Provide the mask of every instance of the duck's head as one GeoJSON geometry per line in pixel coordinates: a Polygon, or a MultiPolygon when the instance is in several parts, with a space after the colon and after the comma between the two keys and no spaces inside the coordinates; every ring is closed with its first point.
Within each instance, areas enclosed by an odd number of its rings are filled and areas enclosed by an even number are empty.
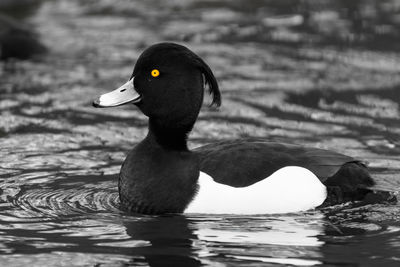
{"type": "Polygon", "coordinates": [[[92,104],[96,107],[112,107],[130,103],[137,105],[142,112],[151,119],[173,123],[193,124],[197,117],[203,100],[204,84],[208,85],[210,94],[212,95],[212,105],[219,106],[221,102],[220,94],[217,82],[210,68],[201,58],[184,46],[172,43],[160,43],[151,46],[144,51],[140,56],[137,61],[129,81],[114,91],[102,95],[92,104]]]}

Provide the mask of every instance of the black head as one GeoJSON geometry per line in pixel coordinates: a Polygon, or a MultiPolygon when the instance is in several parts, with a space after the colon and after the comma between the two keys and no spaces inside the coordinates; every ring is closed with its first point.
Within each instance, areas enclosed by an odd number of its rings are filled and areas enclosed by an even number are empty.
{"type": "Polygon", "coordinates": [[[222,103],[217,82],[210,68],[201,58],[184,46],[172,43],[160,43],[151,46],[144,51],[137,61],[131,78],[134,78],[134,87],[141,97],[140,101],[136,103],[143,113],[151,118],[177,122],[191,121],[196,119],[203,100],[204,83],[208,85],[209,91],[213,98],[212,105],[218,106],[222,103]]]}
{"type": "Polygon", "coordinates": [[[217,82],[210,68],[201,58],[184,46],[172,43],[160,43],[151,46],[144,51],[137,61],[132,75],[130,80],[119,88],[101,96],[92,104],[96,107],[110,107],[117,106],[128,103],[134,103],[140,108],[142,112],[150,118],[150,121],[160,121],[172,125],[183,125],[189,130],[194,123],[198,115],[203,99],[204,85],[208,85],[209,92],[212,96],[212,105],[220,106],[221,102],[221,97],[217,82]]]}
{"type": "Polygon", "coordinates": [[[132,75],[129,81],[117,89],[109,93],[102,95],[92,104],[96,107],[111,107],[129,103],[133,103],[138,106],[143,113],[149,117],[150,132],[156,134],[158,142],[175,147],[185,147],[186,139],[196,120],[203,101],[204,88],[207,84],[213,100],[211,105],[220,106],[221,102],[221,97],[217,82],[210,68],[201,58],[184,46],[172,43],[161,43],[150,46],[142,53],[137,61],[132,75]]]}

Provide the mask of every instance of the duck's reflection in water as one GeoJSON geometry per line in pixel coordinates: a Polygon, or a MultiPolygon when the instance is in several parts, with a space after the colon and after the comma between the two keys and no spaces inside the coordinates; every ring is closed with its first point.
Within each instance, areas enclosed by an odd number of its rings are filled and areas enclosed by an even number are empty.
{"type": "Polygon", "coordinates": [[[193,245],[193,240],[197,238],[189,226],[190,221],[186,217],[177,215],[175,216],[143,217],[138,220],[124,222],[127,234],[136,240],[141,240],[150,242],[149,246],[139,247],[132,248],[132,256],[134,256],[132,260],[133,265],[147,264],[151,266],[202,266],[201,260],[197,259],[197,254],[193,245]]]}
{"type": "Polygon", "coordinates": [[[325,243],[318,238],[324,231],[324,222],[322,214],[309,216],[256,216],[252,217],[218,216],[214,217],[193,215],[194,216],[177,216],[144,217],[139,220],[123,222],[128,235],[135,240],[140,240],[148,242],[149,246],[132,248],[132,263],[137,265],[142,264],[153,266],[196,266],[211,264],[219,264],[223,266],[232,261],[253,263],[258,262],[309,266],[322,263],[317,259],[321,259],[320,247],[325,243]]]}

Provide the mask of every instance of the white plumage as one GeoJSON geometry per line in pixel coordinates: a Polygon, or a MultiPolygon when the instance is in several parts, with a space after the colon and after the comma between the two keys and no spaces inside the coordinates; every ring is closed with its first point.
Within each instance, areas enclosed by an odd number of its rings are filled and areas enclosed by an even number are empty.
{"type": "Polygon", "coordinates": [[[210,176],[200,171],[199,182],[199,190],[193,201],[189,205],[184,213],[225,214],[263,214],[286,213],[303,211],[315,208],[323,203],[327,196],[327,192],[326,188],[314,174],[309,170],[305,168],[296,166],[288,166],[278,170],[268,177],[256,183],[246,187],[236,188],[215,182],[210,176]]]}

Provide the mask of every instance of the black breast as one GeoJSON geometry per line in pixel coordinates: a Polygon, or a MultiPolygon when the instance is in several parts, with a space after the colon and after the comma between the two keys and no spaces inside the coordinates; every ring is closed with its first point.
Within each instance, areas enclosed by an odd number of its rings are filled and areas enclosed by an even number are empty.
{"type": "Polygon", "coordinates": [[[135,213],[150,214],[179,213],[183,212],[192,199],[197,189],[197,182],[199,174],[199,168],[195,154],[188,151],[178,151],[166,150],[160,147],[150,144],[145,140],[134,148],[128,155],[121,169],[119,180],[119,191],[121,204],[123,209],[135,213]]]}

